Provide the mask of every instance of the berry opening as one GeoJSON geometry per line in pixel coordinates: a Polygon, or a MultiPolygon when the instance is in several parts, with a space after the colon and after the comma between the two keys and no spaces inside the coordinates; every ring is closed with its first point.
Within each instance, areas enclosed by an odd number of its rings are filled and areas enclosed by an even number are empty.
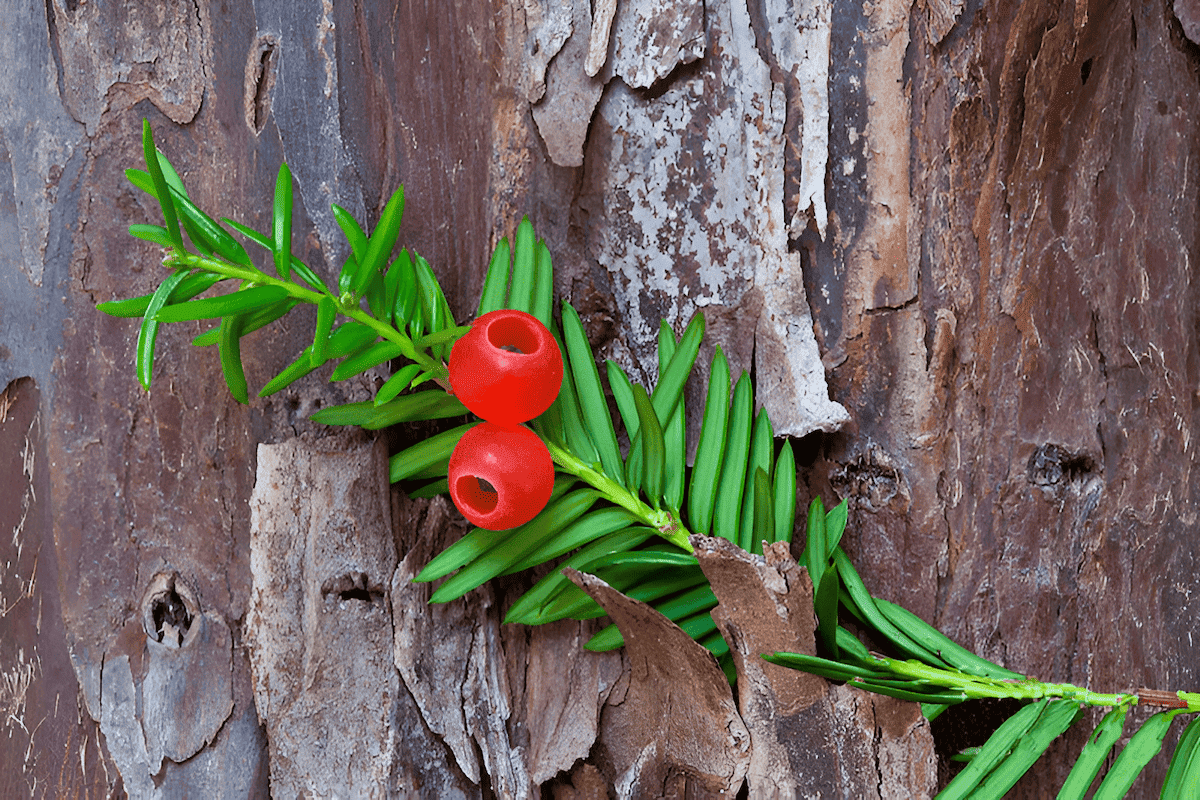
{"type": "Polygon", "coordinates": [[[498,494],[493,485],[484,479],[473,475],[464,475],[456,482],[456,488],[460,498],[479,514],[488,514],[495,510],[498,503],[498,494]]]}
{"type": "Polygon", "coordinates": [[[488,326],[487,333],[488,341],[497,348],[522,354],[532,354],[537,352],[539,348],[539,342],[535,331],[522,319],[511,317],[498,319],[488,326]]]}

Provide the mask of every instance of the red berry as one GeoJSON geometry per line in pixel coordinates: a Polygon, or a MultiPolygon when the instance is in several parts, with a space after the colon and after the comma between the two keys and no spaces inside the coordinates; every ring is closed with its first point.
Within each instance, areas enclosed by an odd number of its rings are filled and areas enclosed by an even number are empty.
{"type": "Polygon", "coordinates": [[[454,503],[467,519],[476,526],[490,530],[503,530],[516,527],[529,521],[545,507],[552,493],[554,480],[553,462],[545,445],[535,433],[520,425],[506,426],[483,422],[468,430],[462,437],[451,455],[448,466],[449,490],[454,503]]]}
{"type": "Polygon", "coordinates": [[[465,406],[482,419],[502,425],[512,425],[530,420],[544,412],[557,397],[563,378],[563,360],[558,345],[551,333],[536,317],[521,311],[502,309],[484,314],[475,320],[470,331],[454,342],[449,361],[449,379],[455,395],[465,406]]]}

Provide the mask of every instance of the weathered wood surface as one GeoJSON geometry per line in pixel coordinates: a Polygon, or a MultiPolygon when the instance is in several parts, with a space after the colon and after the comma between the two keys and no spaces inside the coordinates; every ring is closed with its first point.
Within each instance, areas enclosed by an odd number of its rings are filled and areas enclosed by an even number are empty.
{"type": "MultiPolygon", "coordinates": [[[[1191,436],[1197,425],[1196,252],[1198,57],[1169,4],[1024,2],[1015,4],[891,3],[835,8],[833,61],[846,69],[831,88],[831,235],[823,243],[807,235],[806,274],[836,397],[853,410],[854,424],[821,447],[828,478],[813,488],[851,497],[853,511],[846,545],[868,585],[930,619],[971,648],[1045,679],[1120,690],[1134,684],[1177,689],[1200,685],[1200,641],[1194,641],[1198,503],[1191,436]]],[[[1034,797],[1062,780],[1087,731],[1080,728],[1013,795],[1034,797]]],[[[1133,793],[1147,794],[1162,781],[1165,761],[1152,767],[1133,793]]]]}
{"type": "MultiPolygon", "coordinates": [[[[982,653],[1042,678],[1106,687],[1197,688],[1195,591],[1197,350],[1191,256],[1197,245],[1198,14],[1194,2],[830,3],[813,0],[400,2],[100,3],[19,0],[0,29],[7,70],[0,120],[0,383],[14,410],[0,425],[27,457],[5,460],[0,521],[17,531],[1,582],[0,673],[4,675],[0,786],[46,795],[262,793],[269,763],[269,730],[258,721],[245,629],[252,589],[250,507],[258,444],[324,434],[306,418],[316,406],[367,396],[366,384],[325,384],[321,372],[281,396],[242,407],[225,396],[215,355],[187,347],[188,331],[164,335],[152,394],[133,379],[133,325],[96,314],[93,303],[154,288],[158,253],[124,231],[156,213],[121,175],[138,161],[140,120],[146,116],[200,205],[261,227],[279,161],[292,165],[297,187],[296,253],[322,271],[336,269],[345,248],[326,209],[332,200],[374,221],[387,192],[403,181],[408,201],[400,240],[430,259],[462,318],[478,296],[490,247],[528,212],[555,256],[560,292],[579,307],[595,347],[643,379],[659,317],[679,328],[700,308],[735,369],[754,367],[777,430],[802,437],[804,493],[852,498],[847,546],[872,590],[909,606],[982,653]],[[156,575],[177,575],[195,601],[196,638],[167,654],[143,621],[142,600],[156,575]],[[205,664],[196,719],[222,721],[197,755],[164,726],[172,679],[205,664]]],[[[578,654],[587,626],[508,630],[497,619],[521,586],[502,584],[422,617],[420,589],[394,579],[388,612],[414,642],[463,641],[460,707],[449,713],[392,643],[400,684],[392,730],[411,761],[394,767],[389,790],[419,785],[475,797],[511,785],[513,794],[588,796],[614,777],[586,758],[622,675],[619,661],[578,654]],[[544,721],[553,712],[569,720],[569,736],[544,721]]],[[[445,505],[395,503],[397,575],[412,574],[456,533],[445,505]]],[[[306,344],[308,317],[250,339],[248,377],[258,386],[306,344]]],[[[1081,730],[1017,788],[1036,797],[1062,779],[1081,730]]],[[[860,719],[903,738],[911,728],[875,708],[860,719]]]]}

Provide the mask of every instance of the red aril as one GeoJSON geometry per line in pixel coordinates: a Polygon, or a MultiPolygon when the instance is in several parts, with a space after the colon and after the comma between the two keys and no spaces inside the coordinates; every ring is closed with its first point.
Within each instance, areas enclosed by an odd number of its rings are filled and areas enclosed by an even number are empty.
{"type": "Polygon", "coordinates": [[[552,493],[554,481],[553,462],[545,445],[535,433],[520,425],[505,426],[484,422],[468,430],[462,437],[452,453],[448,466],[449,489],[454,504],[473,525],[490,530],[503,530],[516,527],[529,521],[545,507],[552,493]]]}

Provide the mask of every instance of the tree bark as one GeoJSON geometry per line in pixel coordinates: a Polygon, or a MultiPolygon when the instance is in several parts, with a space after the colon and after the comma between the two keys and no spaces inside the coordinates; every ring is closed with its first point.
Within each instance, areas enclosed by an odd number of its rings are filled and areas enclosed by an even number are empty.
{"type": "MultiPolygon", "coordinates": [[[[493,245],[527,213],[554,256],[557,293],[579,308],[595,350],[647,383],[659,318],[679,330],[700,309],[710,332],[700,363],[720,344],[735,371],[752,369],[777,433],[799,439],[802,509],[813,496],[852,501],[845,546],[873,592],[909,607],[979,653],[1038,678],[1102,688],[1197,689],[1194,539],[1200,494],[1191,473],[1200,363],[1190,262],[1197,240],[1200,9],[1193,2],[835,3],[819,0],[498,0],[116,4],[20,0],[0,34],[9,69],[0,117],[0,385],[0,562],[0,792],[7,796],[263,796],[357,791],[384,796],[573,796],[747,790],[906,797],[934,792],[929,728],[907,706],[765,669],[753,657],[780,636],[801,649],[811,638],[803,579],[782,552],[754,565],[717,552],[705,568],[722,602],[717,617],[741,663],[737,703],[721,678],[689,661],[690,692],[671,683],[683,651],[657,653],[638,637],[669,637],[648,614],[588,585],[630,628],[624,656],[582,651],[595,623],[502,627],[498,620],[529,579],[501,579],[447,606],[427,607],[428,587],[409,581],[464,525],[446,502],[412,501],[371,484],[380,448],[413,435],[397,430],[381,445],[333,434],[307,418],[322,405],[370,398],[376,376],[331,385],[320,371],[278,395],[243,407],[226,396],[214,352],[190,347],[184,325],[162,335],[151,393],[134,378],[134,324],[95,312],[96,302],[151,292],[161,278],[159,249],[125,232],[159,213],[122,175],[139,164],[143,116],[202,208],[265,228],[278,164],[286,159],[296,180],[295,254],[324,275],[337,271],[348,250],[328,209],[332,201],[373,222],[398,183],[408,199],[399,241],[431,261],[458,319],[470,318],[493,245]],[[322,487],[295,535],[333,542],[339,471],[308,459],[352,459],[377,511],[347,559],[299,557],[253,512],[289,496],[268,493],[268,475],[322,487]],[[337,760],[294,749],[321,739],[317,718],[360,735],[337,760]],[[679,717],[714,726],[681,743],[650,698],[669,696],[679,717]],[[373,707],[336,682],[339,674],[380,689],[373,707]],[[288,685],[293,663],[315,683],[288,685]]],[[[313,314],[303,310],[246,340],[247,377],[259,387],[309,343],[313,314]]],[[[1089,729],[1080,724],[1017,786],[1016,797],[1056,791],[1089,729]]],[[[1133,791],[1155,791],[1167,764],[1160,758],[1133,791]]],[[[689,412],[703,408],[698,385],[689,387],[689,412]]]]}

